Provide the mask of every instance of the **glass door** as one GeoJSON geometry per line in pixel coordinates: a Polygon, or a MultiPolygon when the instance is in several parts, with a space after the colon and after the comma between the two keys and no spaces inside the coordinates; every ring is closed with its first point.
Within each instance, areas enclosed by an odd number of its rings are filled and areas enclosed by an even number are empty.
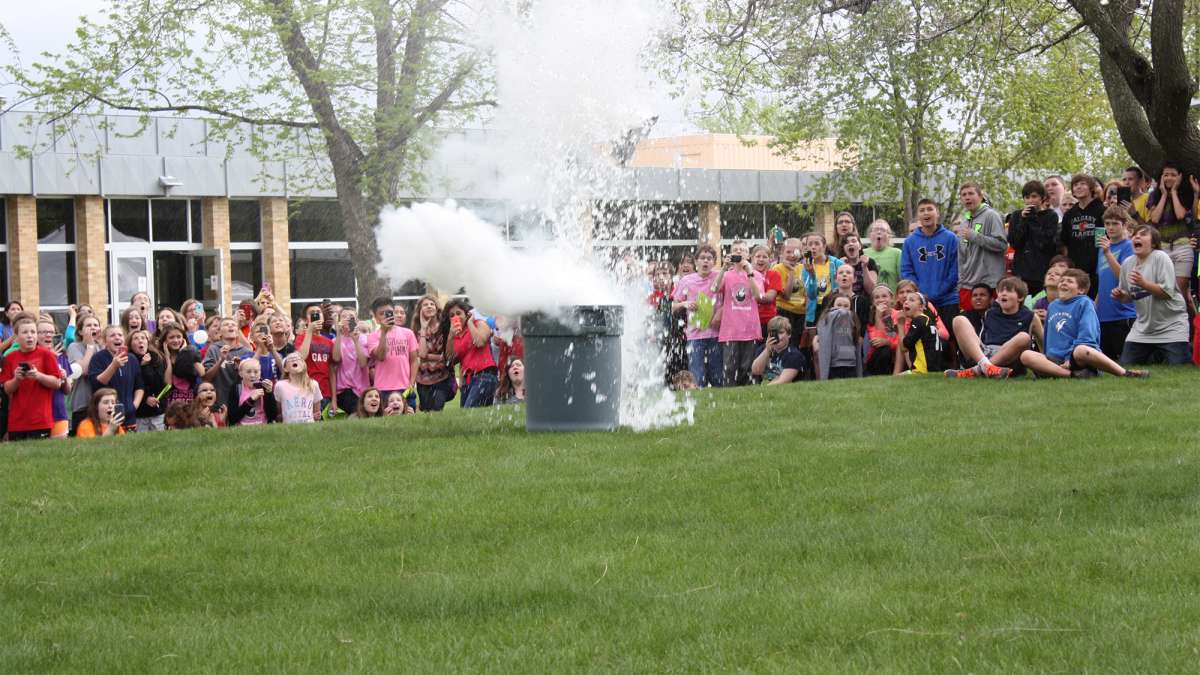
{"type": "Polygon", "coordinates": [[[151,284],[152,260],[151,252],[147,249],[139,251],[110,251],[111,277],[113,282],[111,289],[112,324],[118,324],[122,312],[130,306],[130,301],[135,293],[144,292],[151,295],[151,307],[155,306],[154,291],[151,284]]]}

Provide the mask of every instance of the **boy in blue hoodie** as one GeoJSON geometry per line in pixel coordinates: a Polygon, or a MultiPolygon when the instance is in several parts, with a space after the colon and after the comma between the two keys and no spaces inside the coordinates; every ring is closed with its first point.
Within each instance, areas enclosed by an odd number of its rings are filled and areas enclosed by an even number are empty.
{"type": "Polygon", "coordinates": [[[1030,350],[1022,353],[1020,359],[1022,364],[1040,376],[1085,378],[1097,375],[1099,370],[1120,376],[1144,378],[1150,374],[1146,371],[1126,369],[1104,355],[1099,346],[1100,327],[1094,303],[1087,295],[1090,285],[1090,278],[1087,272],[1073,268],[1063,272],[1059,283],[1058,298],[1048,306],[1045,330],[1045,354],[1030,350]]]}
{"type": "Polygon", "coordinates": [[[918,286],[920,292],[926,296],[946,325],[950,325],[959,310],[959,287],[958,264],[959,244],[958,237],[939,223],[939,213],[936,203],[929,199],[923,199],[918,202],[917,211],[919,227],[905,239],[901,253],[900,266],[900,278],[914,281],[918,286]]]}

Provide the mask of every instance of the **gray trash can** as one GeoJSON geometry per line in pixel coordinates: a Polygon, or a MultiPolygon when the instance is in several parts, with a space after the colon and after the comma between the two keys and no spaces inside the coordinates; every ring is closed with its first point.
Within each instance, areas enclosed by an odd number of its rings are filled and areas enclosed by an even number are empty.
{"type": "Polygon", "coordinates": [[[527,431],[607,431],[616,429],[619,422],[621,376],[621,336],[623,332],[623,307],[615,305],[569,307],[557,315],[534,313],[522,316],[521,330],[524,340],[527,431]]]}

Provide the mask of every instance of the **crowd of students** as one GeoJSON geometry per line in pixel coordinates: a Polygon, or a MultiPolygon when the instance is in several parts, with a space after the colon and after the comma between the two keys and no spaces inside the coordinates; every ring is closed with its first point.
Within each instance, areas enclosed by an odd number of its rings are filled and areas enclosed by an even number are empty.
{"type": "Polygon", "coordinates": [[[372,303],[369,320],[328,301],[308,306],[295,323],[266,286],[253,301],[241,303],[233,316],[208,317],[204,305],[196,299],[152,313],[148,294],[136,293],[117,324],[105,326],[91,306],[70,307],[67,327],[62,332],[50,316],[27,313],[19,301],[9,301],[0,319],[0,353],[5,354],[0,378],[3,388],[0,434],[9,440],[106,436],[190,428],[248,426],[276,423],[310,423],[342,417],[367,418],[441,411],[456,395],[465,408],[524,401],[523,341],[496,318],[483,317],[463,299],[420,298],[410,322],[404,308],[383,297],[372,303]]]}
{"type": "Polygon", "coordinates": [[[965,215],[947,227],[935,201],[922,199],[901,247],[894,246],[891,226],[882,219],[869,224],[866,247],[852,213],[837,213],[832,240],[816,232],[797,238],[779,237],[752,247],[739,239],[724,255],[707,244],[675,263],[652,266],[650,303],[656,308],[669,381],[678,389],[758,383],[781,384],[802,380],[936,372],[957,378],[1006,378],[1031,372],[1037,377],[1092,377],[1102,373],[1144,379],[1146,364],[1200,364],[1200,343],[1195,334],[1198,231],[1193,218],[1200,206],[1200,181],[1168,163],[1155,180],[1134,166],[1108,184],[1086,174],[1029,181],[1022,187],[1023,207],[1004,216],[992,207],[979,183],[965,182],[957,193],[965,215]]]}

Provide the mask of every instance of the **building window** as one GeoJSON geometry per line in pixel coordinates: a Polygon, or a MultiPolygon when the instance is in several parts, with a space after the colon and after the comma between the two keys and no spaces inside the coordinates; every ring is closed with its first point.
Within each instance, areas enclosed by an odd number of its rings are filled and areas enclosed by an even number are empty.
{"type": "Polygon", "coordinates": [[[262,255],[260,250],[232,250],[231,258],[232,299],[234,303],[251,300],[255,297],[262,286],[262,255]]]}
{"type": "Polygon", "coordinates": [[[75,215],[73,199],[36,199],[38,244],[75,244],[75,215]]]}
{"type": "Polygon", "coordinates": [[[340,242],[346,239],[344,222],[339,204],[331,200],[311,200],[298,202],[289,202],[289,210],[288,225],[290,242],[340,242]]]}
{"type": "Polygon", "coordinates": [[[150,200],[153,240],[157,242],[187,242],[189,238],[188,215],[188,202],[184,200],[150,200]]]}
{"type": "Polygon", "coordinates": [[[815,227],[815,220],[808,205],[799,206],[789,203],[772,203],[766,205],[766,223],[769,229],[778,226],[790,237],[795,237],[813,231],[815,227]]]}
{"type": "Polygon", "coordinates": [[[760,204],[720,204],[721,232],[722,239],[739,239],[755,240],[764,239],[766,235],[764,224],[764,207],[760,204]]]}
{"type": "Polygon", "coordinates": [[[142,243],[149,242],[150,238],[148,200],[142,199],[114,199],[108,200],[109,210],[109,241],[116,243],[138,242],[142,243]]]}
{"type": "Polygon", "coordinates": [[[259,202],[254,200],[229,200],[230,242],[249,243],[261,243],[261,211],[259,202]]]}
{"type": "Polygon", "coordinates": [[[353,299],[356,295],[356,283],[348,249],[292,249],[290,253],[291,297],[298,301],[308,301],[335,298],[353,299]]]}
{"type": "Polygon", "coordinates": [[[192,243],[199,244],[203,244],[202,200],[198,199],[189,201],[191,239],[192,243]]]}
{"type": "Polygon", "coordinates": [[[63,308],[76,302],[76,280],[75,251],[48,251],[39,250],[38,256],[40,297],[38,302],[42,308],[63,308]]]}

